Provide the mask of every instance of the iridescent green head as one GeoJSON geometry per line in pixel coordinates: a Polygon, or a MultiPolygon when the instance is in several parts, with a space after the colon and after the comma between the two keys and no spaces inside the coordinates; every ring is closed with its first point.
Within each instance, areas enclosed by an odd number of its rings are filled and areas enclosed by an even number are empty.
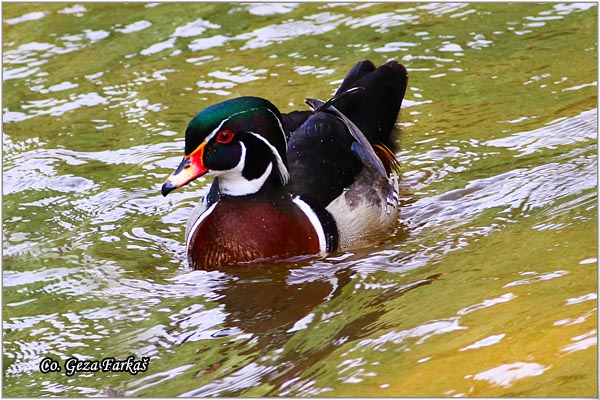
{"type": "Polygon", "coordinates": [[[284,186],[289,178],[286,157],[286,140],[281,121],[281,114],[275,106],[265,99],[254,97],[241,97],[222,102],[208,107],[196,115],[189,123],[185,135],[185,147],[184,158],[180,165],[163,186],[163,195],[210,171],[219,178],[221,193],[240,196],[257,192],[269,178],[278,180],[284,186]]]}

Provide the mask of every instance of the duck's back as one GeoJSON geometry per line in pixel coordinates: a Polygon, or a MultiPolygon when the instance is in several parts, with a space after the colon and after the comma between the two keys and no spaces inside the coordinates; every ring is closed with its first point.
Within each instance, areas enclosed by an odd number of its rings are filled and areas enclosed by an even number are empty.
{"type": "Polygon", "coordinates": [[[335,220],[339,236],[339,249],[345,249],[371,242],[395,221],[397,212],[397,179],[390,175],[391,163],[394,157],[391,151],[395,148],[392,133],[407,85],[407,74],[404,66],[393,61],[376,68],[369,60],[355,64],[339,88],[338,94],[354,87],[360,87],[364,89],[341,98],[333,105],[357,126],[373,148],[366,149],[350,131],[347,123],[334,113],[326,111],[306,114],[289,114],[287,118],[288,129],[293,130],[288,141],[287,154],[290,176],[289,190],[298,195],[314,208],[326,210],[335,220]],[[375,150],[386,172],[371,163],[364,153],[375,150]]]}
{"type": "Polygon", "coordinates": [[[288,142],[287,151],[287,156],[290,175],[288,190],[301,197],[312,206],[324,208],[342,193],[344,189],[351,185],[357,175],[363,168],[363,164],[352,148],[353,139],[343,122],[334,115],[328,113],[320,112],[312,115],[295,131],[288,142]]]}
{"type": "Polygon", "coordinates": [[[343,250],[375,242],[395,220],[397,213],[397,179],[383,175],[374,166],[366,165],[354,149],[357,143],[348,131],[343,122],[333,115],[324,113],[317,113],[309,118],[290,138],[287,155],[290,174],[289,191],[299,196],[321,215],[329,214],[335,222],[338,235],[336,250],[343,250]]]}

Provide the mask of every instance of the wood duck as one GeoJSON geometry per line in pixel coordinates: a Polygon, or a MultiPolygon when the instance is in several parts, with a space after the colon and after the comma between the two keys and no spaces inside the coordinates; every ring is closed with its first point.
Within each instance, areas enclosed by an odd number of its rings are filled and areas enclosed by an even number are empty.
{"type": "Polygon", "coordinates": [[[207,173],[215,177],[207,195],[203,198],[188,219],[185,235],[189,262],[194,269],[215,269],[222,266],[239,265],[313,255],[359,247],[378,241],[396,222],[398,205],[397,178],[392,172],[397,165],[391,133],[398,115],[408,80],[406,68],[394,60],[378,67],[366,60],[357,63],[346,76],[333,98],[326,102],[314,99],[306,99],[312,111],[294,111],[284,115],[268,100],[255,97],[238,97],[210,106],[199,113],[190,121],[185,133],[185,148],[183,160],[162,186],[162,196],[207,173]]]}

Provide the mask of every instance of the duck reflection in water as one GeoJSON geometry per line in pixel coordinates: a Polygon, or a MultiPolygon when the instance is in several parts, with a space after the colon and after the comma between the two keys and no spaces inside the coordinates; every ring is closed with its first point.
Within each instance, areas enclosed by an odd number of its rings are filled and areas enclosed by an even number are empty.
{"type": "MultiPolygon", "coordinates": [[[[348,289],[353,291],[357,273],[353,266],[356,260],[339,264],[323,263],[323,266],[290,264],[286,265],[254,265],[249,269],[226,268],[227,281],[214,290],[210,297],[216,299],[225,318],[211,338],[224,340],[223,344],[229,346],[239,343],[241,354],[250,356],[251,362],[244,356],[235,368],[242,370],[247,363],[257,363],[260,358],[255,353],[269,357],[277,353],[277,367],[266,379],[277,388],[292,376],[323,359],[347,340],[356,340],[370,335],[373,329],[381,328],[381,318],[387,309],[381,305],[408,292],[433,283],[440,275],[435,275],[397,286],[373,290],[366,296],[358,296],[356,311],[335,319],[335,325],[326,330],[327,334],[319,338],[320,343],[308,349],[290,347],[290,337],[305,329],[309,332],[317,325],[328,324],[331,317],[338,314],[338,298],[346,298],[348,289]],[[248,338],[241,343],[237,340],[243,336],[248,338]]],[[[227,394],[227,389],[220,384],[214,386],[214,380],[225,372],[221,368],[228,363],[228,352],[208,358],[200,357],[196,362],[196,377],[206,379],[205,383],[196,389],[186,393],[186,396],[203,396],[216,393],[227,394]]],[[[310,340],[305,334],[301,334],[291,341],[302,347],[305,340],[310,340]]],[[[183,346],[186,340],[196,334],[188,332],[178,341],[183,346]]],[[[202,356],[204,345],[197,341],[193,345],[202,356]]],[[[324,328],[315,328],[322,333],[324,328]]]]}

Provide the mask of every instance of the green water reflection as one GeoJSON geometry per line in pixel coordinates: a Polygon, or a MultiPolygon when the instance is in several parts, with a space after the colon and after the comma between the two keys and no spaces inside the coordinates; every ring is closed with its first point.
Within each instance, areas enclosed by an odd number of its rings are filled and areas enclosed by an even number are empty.
{"type": "Polygon", "coordinates": [[[597,396],[597,8],[594,3],[504,4],[474,3],[315,3],[257,4],[191,3],[3,3],[3,392],[10,397],[113,395],[171,397],[181,395],[220,396],[597,396]],[[196,200],[207,191],[206,178],[164,199],[159,187],[182,156],[184,126],[200,109],[223,99],[249,94],[268,98],[285,111],[304,108],[304,97],[328,98],[353,63],[366,58],[380,64],[395,57],[409,69],[409,87],[398,124],[399,155],[402,165],[402,207],[397,231],[382,245],[304,262],[261,266],[249,271],[190,272],[184,262],[183,225],[196,200]],[[40,373],[39,364],[43,357],[95,359],[126,356],[150,357],[149,371],[134,376],[127,373],[40,373]]]}

